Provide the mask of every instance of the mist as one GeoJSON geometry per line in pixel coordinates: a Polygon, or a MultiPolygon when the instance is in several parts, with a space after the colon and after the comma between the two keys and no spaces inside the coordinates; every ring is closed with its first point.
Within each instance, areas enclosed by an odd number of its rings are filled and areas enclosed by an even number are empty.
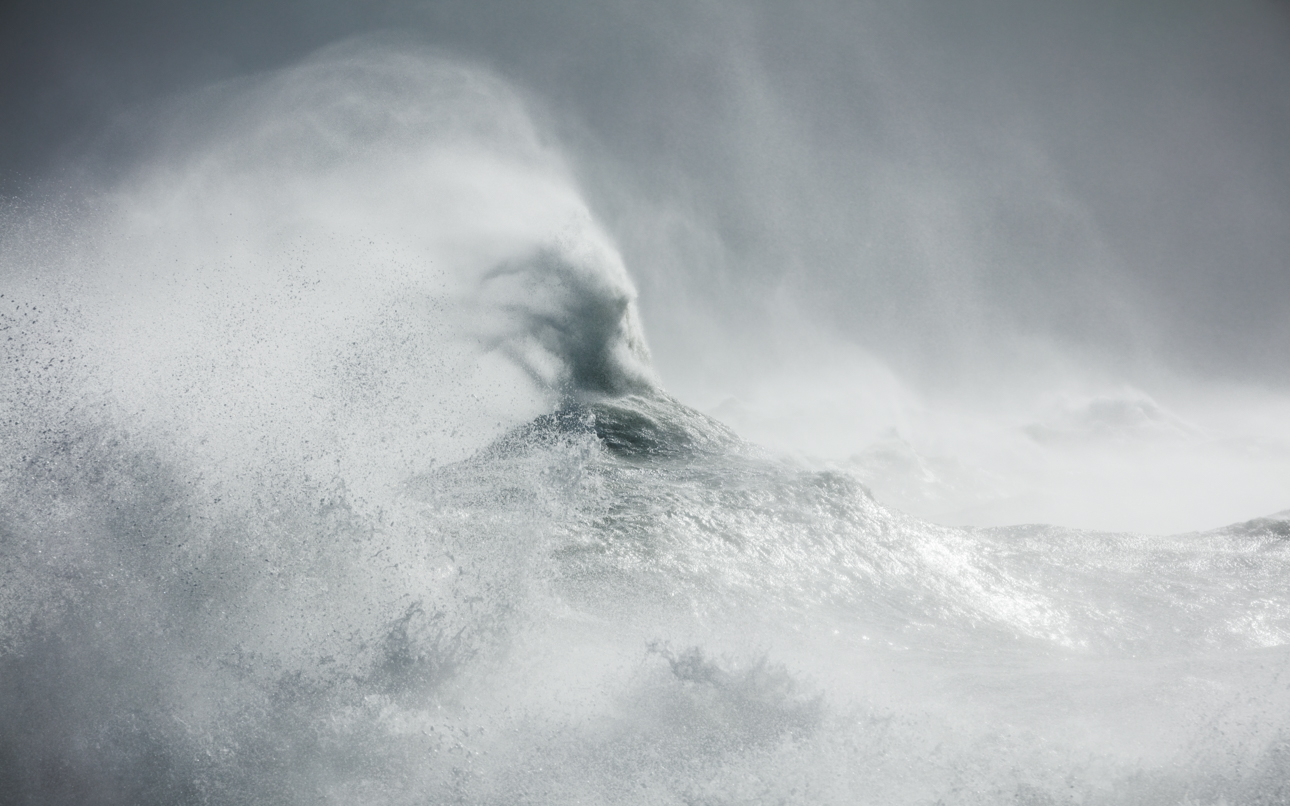
{"type": "Polygon", "coordinates": [[[1025,521],[1161,532],[1208,528],[1286,508],[1288,446],[1286,417],[1290,228],[1288,25],[1284,8],[1270,4],[987,4],[813,4],[790,11],[774,4],[700,3],[517,6],[505,3],[227,6],[220,11],[141,5],[112,11],[81,6],[13,7],[9,72],[4,174],[13,198],[30,201],[113,180],[156,148],[178,94],[282,65],[353,34],[387,31],[489,68],[517,88],[552,137],[635,280],[657,371],[671,393],[708,411],[723,410],[741,433],[812,462],[851,464],[893,505],[942,522],[986,525],[1025,521]],[[872,456],[895,450],[903,467],[876,468],[872,456]],[[1062,439],[1034,438],[1056,427],[1062,439]]]}

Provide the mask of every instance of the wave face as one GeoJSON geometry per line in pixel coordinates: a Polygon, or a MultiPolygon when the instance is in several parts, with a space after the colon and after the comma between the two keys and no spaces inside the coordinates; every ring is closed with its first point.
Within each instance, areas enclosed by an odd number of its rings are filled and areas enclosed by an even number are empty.
{"type": "Polygon", "coordinates": [[[980,530],[937,527],[886,509],[848,472],[823,472],[779,459],[668,396],[654,378],[623,263],[515,93],[483,70],[371,42],[333,48],[293,70],[210,91],[129,178],[75,215],[7,221],[0,437],[0,788],[13,803],[932,804],[1271,804],[1290,798],[1290,538],[1281,517],[1167,538],[1029,526],[980,530]]]}

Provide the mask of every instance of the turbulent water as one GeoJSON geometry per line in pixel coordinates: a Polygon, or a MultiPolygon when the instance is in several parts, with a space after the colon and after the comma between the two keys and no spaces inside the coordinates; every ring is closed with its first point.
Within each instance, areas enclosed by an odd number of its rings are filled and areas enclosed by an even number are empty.
{"type": "Polygon", "coordinates": [[[0,434],[0,789],[9,803],[929,804],[1276,804],[1290,802],[1290,519],[1267,518],[1209,532],[1158,538],[1033,526],[971,530],[930,525],[886,508],[852,475],[781,459],[667,395],[653,376],[625,268],[518,96],[484,71],[419,52],[360,43],[329,51],[290,71],[215,90],[178,114],[184,125],[125,178],[81,208],[14,211],[6,222],[0,434]]]}

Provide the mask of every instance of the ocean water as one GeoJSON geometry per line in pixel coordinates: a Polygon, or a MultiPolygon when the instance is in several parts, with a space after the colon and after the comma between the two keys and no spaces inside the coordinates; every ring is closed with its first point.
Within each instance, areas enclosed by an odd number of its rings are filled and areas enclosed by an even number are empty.
{"type": "Polygon", "coordinates": [[[13,208],[5,218],[0,408],[0,791],[11,804],[1283,804],[1290,792],[1290,518],[1269,517],[1206,532],[1156,537],[1037,526],[951,529],[885,507],[853,473],[783,457],[671,397],[652,369],[627,269],[521,96],[481,68],[370,42],[335,47],[292,69],[221,87],[179,104],[138,163],[76,204],[13,208]]]}

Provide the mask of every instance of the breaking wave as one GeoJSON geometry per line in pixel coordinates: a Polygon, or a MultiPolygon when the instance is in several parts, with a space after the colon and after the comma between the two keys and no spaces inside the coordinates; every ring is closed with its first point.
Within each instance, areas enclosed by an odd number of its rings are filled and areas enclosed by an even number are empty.
{"type": "Polygon", "coordinates": [[[852,474],[806,467],[768,453],[665,394],[651,370],[626,268],[517,94],[483,69],[371,40],[330,49],[295,69],[220,88],[179,111],[144,163],[73,217],[13,213],[6,229],[0,492],[0,788],[16,803],[499,803],[1266,804],[1290,797],[1290,594],[1290,540],[1281,517],[1169,538],[1027,526],[979,530],[938,527],[884,508],[852,474]]]}

